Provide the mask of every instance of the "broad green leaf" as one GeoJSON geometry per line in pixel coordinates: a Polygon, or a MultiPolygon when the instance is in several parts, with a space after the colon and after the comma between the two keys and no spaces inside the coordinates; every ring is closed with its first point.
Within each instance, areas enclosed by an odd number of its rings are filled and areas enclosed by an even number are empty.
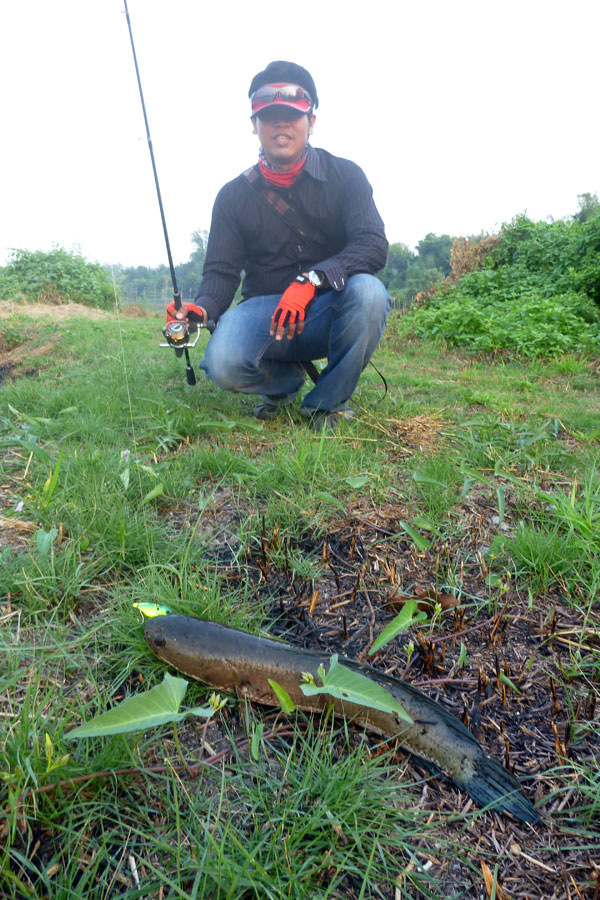
{"type": "Polygon", "coordinates": [[[417,610],[417,600],[411,597],[403,606],[400,612],[382,631],[369,650],[369,655],[374,653],[398,635],[416,623],[427,619],[426,612],[417,610]]]}
{"type": "Polygon", "coordinates": [[[268,678],[268,682],[273,690],[281,707],[283,712],[290,715],[295,709],[295,705],[287,691],[280,685],[276,682],[268,678]]]}
{"type": "Polygon", "coordinates": [[[54,528],[47,532],[41,529],[36,532],[36,544],[38,552],[41,556],[46,556],[50,550],[51,546],[58,534],[58,530],[54,528]]]}
{"type": "Polygon", "coordinates": [[[187,689],[188,684],[187,680],[172,676],[166,672],[162,683],[143,693],[139,693],[127,699],[120,704],[69,732],[65,737],[75,739],[94,737],[144,730],[163,724],[180,721],[190,714],[206,717],[213,715],[211,706],[196,708],[180,713],[179,708],[187,689]]]}
{"type": "Polygon", "coordinates": [[[159,482],[154,488],[145,495],[142,501],[142,505],[164,494],[164,487],[162,482],[159,482]]]}
{"type": "Polygon", "coordinates": [[[357,489],[362,487],[369,482],[369,475],[359,475],[357,476],[348,476],[345,480],[352,488],[357,489]]]}
{"type": "Polygon", "coordinates": [[[226,431],[232,431],[236,426],[236,422],[229,420],[219,421],[221,420],[206,420],[196,423],[196,427],[202,430],[206,429],[226,431]]]}
{"type": "Polygon", "coordinates": [[[426,475],[424,475],[416,471],[412,475],[414,482],[421,483],[430,484],[435,486],[446,487],[446,485],[438,480],[426,475]]]}
{"type": "Polygon", "coordinates": [[[398,523],[404,533],[410,537],[417,548],[420,552],[424,552],[430,549],[430,542],[425,539],[419,532],[408,523],[401,520],[398,523]]]}
{"type": "Polygon", "coordinates": [[[418,528],[433,534],[438,537],[442,537],[442,533],[438,526],[433,523],[428,519],[421,517],[415,517],[413,520],[413,524],[418,528]]]}
{"type": "Polygon", "coordinates": [[[394,713],[407,722],[412,723],[412,719],[393,695],[375,681],[360,673],[339,664],[337,654],[333,654],[331,660],[329,670],[326,674],[320,666],[319,675],[323,683],[322,687],[312,684],[301,683],[300,687],[303,693],[307,696],[326,694],[348,702],[371,708],[394,713]]]}

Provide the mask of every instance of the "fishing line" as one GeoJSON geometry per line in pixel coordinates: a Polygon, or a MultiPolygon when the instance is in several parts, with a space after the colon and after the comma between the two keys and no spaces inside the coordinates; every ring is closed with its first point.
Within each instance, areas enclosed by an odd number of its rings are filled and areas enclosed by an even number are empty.
{"type": "MultiPolygon", "coordinates": [[[[146,138],[150,154],[163,231],[165,242],[173,292],[173,303],[176,311],[180,309],[182,304],[181,296],[177,283],[161,194],[152,142],[139,70],[130,18],[127,4],[127,0],[124,0],[124,7],[130,39],[136,75],[146,132],[146,138]]],[[[174,346],[178,355],[183,351],[185,353],[187,381],[189,385],[196,385],[196,379],[195,372],[191,364],[188,347],[188,339],[189,335],[187,327],[182,321],[172,322],[174,331],[173,340],[170,339],[169,324],[165,328],[165,336],[169,345],[174,346]],[[182,344],[181,348],[177,347],[178,343],[182,344]]]]}
{"type": "MultiPolygon", "coordinates": [[[[121,357],[124,374],[132,441],[132,450],[128,451],[128,448],[121,452],[121,459],[124,459],[123,454],[129,451],[129,457],[125,462],[128,466],[130,461],[134,465],[133,452],[137,446],[137,441],[133,413],[133,409],[130,385],[127,367],[118,295],[113,265],[111,263],[111,274],[115,308],[117,319],[121,352],[121,357]]],[[[147,516],[147,510],[144,510],[144,530],[149,561],[153,555],[153,548],[150,541],[147,516]]],[[[140,497],[143,501],[143,490],[139,466],[136,463],[135,467],[137,475],[140,497]]],[[[124,556],[124,542],[121,546],[121,552],[124,556]]]]}

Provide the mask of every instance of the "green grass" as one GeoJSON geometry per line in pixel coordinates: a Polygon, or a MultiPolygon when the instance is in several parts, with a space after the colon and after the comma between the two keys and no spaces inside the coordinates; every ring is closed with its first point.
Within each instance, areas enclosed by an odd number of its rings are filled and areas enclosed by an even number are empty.
{"type": "MultiPolygon", "coordinates": [[[[257,759],[245,748],[194,783],[180,769],[172,731],[84,742],[75,746],[63,737],[75,724],[160,678],[165,667],[146,651],[133,601],[150,601],[254,631],[264,628],[270,595],[255,569],[263,553],[281,591],[314,586],[335,576],[318,548],[347,521],[383,522],[386,551],[378,575],[396,565],[397,585],[415,585],[420,573],[400,570],[406,546],[420,556],[399,522],[409,523],[426,539],[434,585],[464,599],[469,615],[491,616],[504,606],[507,586],[548,617],[548,596],[556,608],[577,611],[588,630],[597,629],[597,587],[600,582],[599,407],[595,363],[586,357],[524,361],[475,356],[399,336],[393,320],[376,359],[391,386],[384,400],[376,372],[367,368],[355,397],[357,423],[333,435],[316,435],[296,409],[265,425],[251,418],[252,398],[221,393],[202,377],[195,388],[187,386],[182,361],[157,347],[158,319],[66,321],[37,378],[16,377],[0,386],[0,514],[30,524],[0,544],[0,645],[7,663],[0,677],[0,794],[5,814],[0,862],[0,893],[8,898],[162,897],[391,897],[408,865],[400,890],[403,897],[474,896],[484,890],[478,858],[462,842],[474,815],[441,810],[433,819],[417,802],[423,787],[398,778],[397,760],[372,757],[361,738],[325,724],[304,726],[283,741],[257,742],[257,759]],[[133,766],[138,774],[88,781],[35,794],[47,784],[133,766]],[[486,594],[472,580],[485,564],[486,594]],[[131,876],[130,856],[141,872],[139,887],[131,876]],[[423,871],[426,849],[437,863],[423,871]],[[145,770],[159,763],[166,769],[154,776],[145,770]]],[[[559,824],[584,835],[593,830],[600,803],[597,769],[576,760],[551,772],[557,801],[577,783],[581,802],[560,812],[559,824]]],[[[561,679],[566,691],[582,679],[591,695],[599,696],[600,660],[592,638],[575,641],[561,679]]],[[[258,726],[234,703],[219,726],[237,736],[258,726]]],[[[185,724],[178,737],[185,756],[196,760],[203,724],[185,724]]],[[[383,581],[369,596],[376,605],[391,591],[383,581]]],[[[449,625],[438,617],[428,635],[437,639],[449,625]]],[[[193,684],[188,701],[200,703],[205,690],[193,684]]],[[[584,724],[580,713],[574,728],[598,729],[594,718],[584,724]]],[[[40,324],[38,340],[57,327],[40,324]]]]}

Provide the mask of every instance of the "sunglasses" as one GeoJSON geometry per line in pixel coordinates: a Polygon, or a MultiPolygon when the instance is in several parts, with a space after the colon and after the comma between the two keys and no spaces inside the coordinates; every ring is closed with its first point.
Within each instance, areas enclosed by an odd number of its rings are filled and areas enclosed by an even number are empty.
{"type": "Polygon", "coordinates": [[[260,88],[251,95],[252,115],[255,115],[267,106],[278,104],[293,108],[303,113],[308,113],[312,107],[312,98],[300,85],[283,83],[266,85],[260,88]]]}

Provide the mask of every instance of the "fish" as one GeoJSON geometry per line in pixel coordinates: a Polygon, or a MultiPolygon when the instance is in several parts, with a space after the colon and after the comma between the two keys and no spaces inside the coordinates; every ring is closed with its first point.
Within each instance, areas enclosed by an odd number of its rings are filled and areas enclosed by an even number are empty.
{"type": "Polygon", "coordinates": [[[521,822],[535,824],[540,821],[539,815],[524,793],[518,779],[496,760],[488,755],[475,737],[456,716],[409,683],[385,674],[370,665],[348,658],[339,658],[340,664],[367,677],[386,689],[408,714],[412,721],[408,723],[397,714],[322,694],[305,696],[300,686],[307,676],[317,678],[320,667],[328,667],[331,658],[328,654],[304,649],[277,639],[263,637],[207,620],[172,613],[149,619],[144,623],[144,637],[149,647],[156,656],[180,672],[215,689],[268,706],[280,706],[269,679],[284,689],[298,709],[309,712],[323,712],[331,705],[336,716],[343,717],[387,739],[397,738],[403,748],[437,774],[442,774],[470,796],[479,806],[509,813],[521,822]]]}

